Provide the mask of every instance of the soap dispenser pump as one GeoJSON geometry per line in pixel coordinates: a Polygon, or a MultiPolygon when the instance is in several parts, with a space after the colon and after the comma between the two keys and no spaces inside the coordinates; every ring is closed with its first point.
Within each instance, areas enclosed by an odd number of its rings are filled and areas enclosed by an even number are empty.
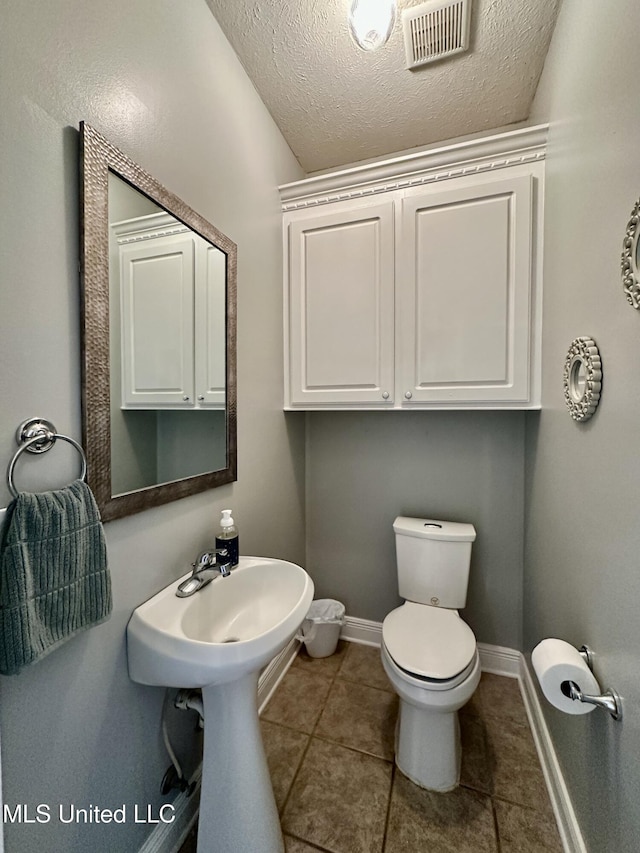
{"type": "Polygon", "coordinates": [[[239,539],[238,532],[231,514],[232,510],[224,509],[221,515],[220,528],[216,536],[215,545],[217,549],[226,549],[232,566],[238,565],[239,559],[239,539]]]}

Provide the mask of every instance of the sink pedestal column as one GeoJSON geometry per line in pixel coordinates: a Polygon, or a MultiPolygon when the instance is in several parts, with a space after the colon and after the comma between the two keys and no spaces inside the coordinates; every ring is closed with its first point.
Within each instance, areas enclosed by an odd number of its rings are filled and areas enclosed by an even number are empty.
{"type": "Polygon", "coordinates": [[[258,672],[253,672],[234,681],[202,688],[205,724],[202,784],[200,806],[197,853],[284,853],[284,848],[279,819],[260,731],[257,700],[258,672]]]}

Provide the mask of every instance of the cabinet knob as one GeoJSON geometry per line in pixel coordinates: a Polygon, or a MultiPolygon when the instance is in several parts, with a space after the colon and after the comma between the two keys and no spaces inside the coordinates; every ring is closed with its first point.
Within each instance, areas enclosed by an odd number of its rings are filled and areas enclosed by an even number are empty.
{"type": "Polygon", "coordinates": [[[406,391],[404,395],[404,397],[408,400],[412,398],[412,392],[410,391],[406,391]]]}
{"type": "Polygon", "coordinates": [[[183,401],[189,401],[189,396],[183,396],[183,401]]]}
{"type": "Polygon", "coordinates": [[[198,398],[199,401],[204,401],[205,398],[204,395],[199,395],[198,398]]]}
{"type": "Polygon", "coordinates": [[[390,396],[388,391],[383,391],[382,394],[382,398],[386,400],[389,399],[389,395],[390,396]]]}

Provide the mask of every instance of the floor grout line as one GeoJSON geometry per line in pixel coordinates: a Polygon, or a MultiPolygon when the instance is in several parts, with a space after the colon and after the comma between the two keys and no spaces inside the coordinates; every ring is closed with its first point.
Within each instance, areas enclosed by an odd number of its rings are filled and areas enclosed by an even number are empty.
{"type": "Polygon", "coordinates": [[[394,764],[394,759],[389,759],[384,757],[360,748],[346,744],[332,739],[325,735],[315,734],[311,736],[320,741],[334,745],[345,749],[345,750],[376,759],[387,764],[394,764]]]}
{"type": "Polygon", "coordinates": [[[397,769],[394,761],[392,768],[386,814],[384,829],[383,834],[381,851],[384,853],[386,846],[389,823],[391,811],[392,797],[394,782],[397,769]]]}
{"type": "Polygon", "coordinates": [[[501,846],[499,829],[497,813],[493,797],[490,798],[491,803],[492,813],[494,826],[494,830],[496,841],[496,845],[497,853],[501,853],[501,846]]]}
{"type": "MultiPolygon", "coordinates": [[[[348,645],[343,659],[331,677],[331,682],[322,706],[312,730],[308,737],[308,741],[291,783],[280,813],[281,819],[284,814],[287,804],[292,794],[301,769],[308,751],[314,738],[318,740],[332,744],[358,754],[363,754],[391,765],[391,774],[386,806],[385,821],[380,852],[383,853],[386,845],[386,837],[391,806],[393,785],[396,771],[395,762],[369,752],[337,742],[325,736],[315,734],[330,697],[332,689],[337,680],[341,680],[355,684],[360,684],[385,693],[391,692],[353,679],[346,678],[340,674],[352,646],[348,645]]],[[[295,838],[325,853],[332,853],[325,848],[320,847],[300,836],[290,834],[290,837],[295,838]]]]}
{"type": "MultiPolygon", "coordinates": [[[[297,767],[288,790],[281,809],[279,813],[281,821],[297,780],[307,754],[310,748],[314,735],[316,729],[324,711],[329,695],[344,661],[343,660],[332,676],[328,691],[319,714],[312,728],[312,731],[308,735],[308,740],[297,767]]],[[[349,649],[345,650],[345,659],[349,649]]],[[[304,842],[307,843],[306,839],[299,838],[304,842]]]]}

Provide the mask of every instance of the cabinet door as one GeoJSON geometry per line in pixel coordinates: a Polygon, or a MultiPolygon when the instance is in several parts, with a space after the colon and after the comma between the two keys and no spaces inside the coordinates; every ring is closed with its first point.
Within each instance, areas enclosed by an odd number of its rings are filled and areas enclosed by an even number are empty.
{"type": "Polygon", "coordinates": [[[343,203],[328,206],[314,213],[292,214],[288,222],[289,268],[288,306],[289,397],[284,406],[311,408],[316,404],[354,405],[373,404],[384,406],[393,402],[394,355],[394,325],[393,202],[343,203]]]}
{"type": "Polygon", "coordinates": [[[225,409],[226,400],[226,255],[219,249],[201,238],[197,238],[196,267],[195,353],[195,373],[197,405],[201,407],[225,409]]]}
{"type": "Polygon", "coordinates": [[[526,402],[529,398],[532,207],[532,179],[531,175],[510,177],[490,176],[480,179],[458,179],[449,181],[446,189],[411,191],[402,200],[401,226],[403,251],[398,266],[399,283],[397,330],[399,345],[398,395],[402,395],[402,404],[427,403],[450,405],[477,402],[488,407],[509,402],[526,402]]]}
{"type": "Polygon", "coordinates": [[[194,299],[194,246],[192,237],[176,235],[150,239],[141,243],[121,246],[122,376],[123,408],[189,408],[194,406],[194,346],[193,323],[194,299]]]}

